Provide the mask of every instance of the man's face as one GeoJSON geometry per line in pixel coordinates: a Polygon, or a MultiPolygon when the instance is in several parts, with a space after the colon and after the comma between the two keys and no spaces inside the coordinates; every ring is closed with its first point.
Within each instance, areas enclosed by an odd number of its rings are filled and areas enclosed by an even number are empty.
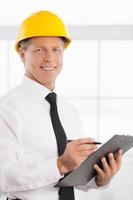
{"type": "Polygon", "coordinates": [[[63,49],[64,51],[63,43],[62,39],[59,37],[33,37],[31,41],[31,43],[27,49],[25,50],[21,48],[20,49],[19,53],[23,62],[25,66],[25,74],[30,78],[38,82],[51,90],[53,89],[55,84],[55,80],[57,76],[60,72],[62,67],[63,61],[63,49]]]}

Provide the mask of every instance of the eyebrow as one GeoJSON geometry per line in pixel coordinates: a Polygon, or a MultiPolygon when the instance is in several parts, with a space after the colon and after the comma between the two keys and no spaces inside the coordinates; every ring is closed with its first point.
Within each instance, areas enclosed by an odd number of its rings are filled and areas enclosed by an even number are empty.
{"type": "MultiPolygon", "coordinates": [[[[39,45],[33,45],[37,48],[47,48],[47,46],[39,45]]],[[[52,46],[49,48],[59,48],[59,49],[63,46],[52,46]]]]}

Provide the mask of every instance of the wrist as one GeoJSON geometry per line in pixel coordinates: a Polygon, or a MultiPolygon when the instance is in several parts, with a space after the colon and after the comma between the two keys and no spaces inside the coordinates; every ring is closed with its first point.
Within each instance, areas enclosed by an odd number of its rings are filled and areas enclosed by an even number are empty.
{"type": "Polygon", "coordinates": [[[95,182],[98,187],[103,187],[107,185],[109,185],[110,181],[111,180],[105,180],[107,181],[103,180],[99,180],[96,176],[95,178],[95,182]]]}
{"type": "Polygon", "coordinates": [[[61,175],[64,175],[70,171],[65,167],[65,166],[63,162],[62,156],[61,156],[57,158],[57,164],[59,171],[61,175]]]}

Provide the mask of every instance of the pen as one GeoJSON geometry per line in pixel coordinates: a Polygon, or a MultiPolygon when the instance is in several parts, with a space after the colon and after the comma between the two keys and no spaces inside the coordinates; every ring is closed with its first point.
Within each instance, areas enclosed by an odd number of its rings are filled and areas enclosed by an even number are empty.
{"type": "MultiPolygon", "coordinates": [[[[96,145],[100,144],[99,145],[103,143],[99,142],[95,141],[97,142],[87,143],[88,144],[98,144],[96,145]]],[[[74,141],[75,140],[66,140],[66,144],[67,143],[74,141]]]]}

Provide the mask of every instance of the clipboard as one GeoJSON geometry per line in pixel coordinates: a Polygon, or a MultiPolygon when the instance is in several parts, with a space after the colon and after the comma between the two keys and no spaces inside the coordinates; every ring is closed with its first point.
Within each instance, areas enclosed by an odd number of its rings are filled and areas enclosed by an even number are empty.
{"type": "Polygon", "coordinates": [[[84,161],[81,164],[78,168],[70,172],[58,181],[58,183],[54,186],[57,187],[66,187],[73,186],[84,185],[90,181],[90,180],[96,176],[96,172],[93,167],[94,167],[94,164],[102,165],[101,164],[100,158],[105,157],[107,158],[108,153],[112,152],[114,155],[114,157],[120,147],[123,151],[123,154],[133,147],[133,136],[127,135],[115,135],[110,139],[103,145],[97,150],[93,153],[84,161]]]}

